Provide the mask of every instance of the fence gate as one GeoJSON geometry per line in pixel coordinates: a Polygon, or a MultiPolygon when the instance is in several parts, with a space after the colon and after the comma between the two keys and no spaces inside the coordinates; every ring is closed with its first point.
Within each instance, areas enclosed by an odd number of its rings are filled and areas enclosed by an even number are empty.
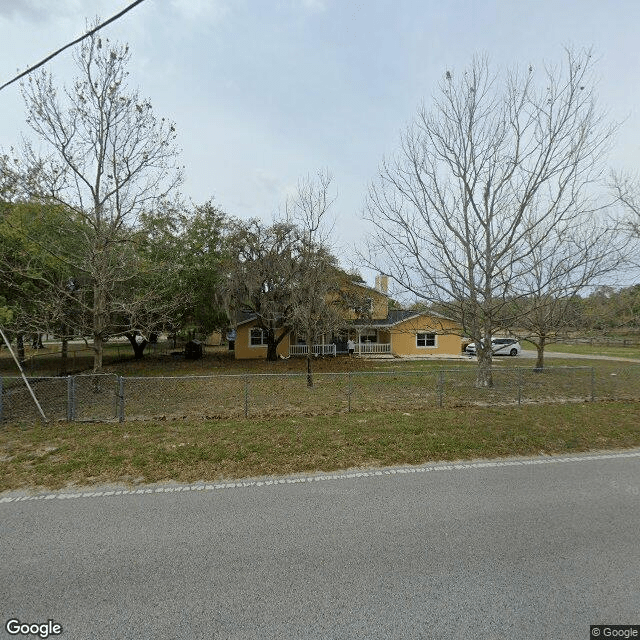
{"type": "Polygon", "coordinates": [[[118,398],[119,380],[116,374],[82,374],[68,377],[67,394],[67,419],[83,421],[110,421],[118,418],[118,398]]]}

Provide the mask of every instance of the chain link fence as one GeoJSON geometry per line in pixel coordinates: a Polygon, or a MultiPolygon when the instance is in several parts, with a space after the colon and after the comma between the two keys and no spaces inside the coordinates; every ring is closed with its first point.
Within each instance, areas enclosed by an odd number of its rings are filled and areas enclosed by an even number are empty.
{"type": "MultiPolygon", "coordinates": [[[[33,377],[28,380],[48,420],[87,421],[250,418],[301,415],[326,415],[349,412],[378,411],[410,411],[441,407],[489,406],[619,399],[640,400],[640,364],[606,371],[591,367],[551,367],[540,370],[525,368],[493,369],[493,387],[485,388],[476,386],[476,370],[470,368],[313,374],[313,385],[309,386],[306,374],[205,375],[165,377],[125,377],[112,374],[86,374],[64,377],[33,377]]],[[[11,422],[39,420],[39,412],[22,379],[18,377],[1,377],[0,421],[11,422]]]]}

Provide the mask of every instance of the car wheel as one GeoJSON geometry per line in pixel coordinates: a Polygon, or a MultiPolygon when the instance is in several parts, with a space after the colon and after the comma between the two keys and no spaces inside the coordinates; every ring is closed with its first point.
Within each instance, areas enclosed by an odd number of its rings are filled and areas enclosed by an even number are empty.
{"type": "Polygon", "coordinates": [[[518,350],[516,348],[512,348],[510,351],[510,356],[516,356],[518,354],[518,350]]]}

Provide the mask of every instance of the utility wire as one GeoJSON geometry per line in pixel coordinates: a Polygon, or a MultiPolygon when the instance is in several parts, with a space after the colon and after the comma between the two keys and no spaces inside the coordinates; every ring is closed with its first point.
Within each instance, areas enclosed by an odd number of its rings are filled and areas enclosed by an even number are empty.
{"type": "Polygon", "coordinates": [[[30,67],[12,79],[0,86],[0,91],[43,65],[47,62],[61,53],[68,48],[80,42],[121,17],[135,7],[145,0],[135,0],[123,10],[95,27],[80,37],[57,50],[36,64],[30,67]]]}

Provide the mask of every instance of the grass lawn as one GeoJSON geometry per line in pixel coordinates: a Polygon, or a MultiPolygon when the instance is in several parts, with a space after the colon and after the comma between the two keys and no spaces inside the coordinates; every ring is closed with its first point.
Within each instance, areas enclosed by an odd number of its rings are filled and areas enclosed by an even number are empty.
{"type": "Polygon", "coordinates": [[[640,402],[604,402],[549,405],[530,405],[519,408],[473,407],[401,412],[363,412],[328,416],[297,416],[273,419],[199,421],[159,421],[122,423],[54,423],[47,425],[6,425],[0,429],[0,490],[54,488],[116,482],[132,484],[166,481],[188,482],[373,466],[423,463],[429,461],[559,453],[640,446],[640,402]]]}
{"type": "MultiPolygon", "coordinates": [[[[173,350],[167,342],[157,346],[155,354],[151,347],[142,360],[134,361],[131,346],[124,342],[109,342],[104,345],[105,371],[127,376],[161,376],[270,373],[300,373],[305,370],[306,362],[304,358],[293,358],[272,363],[263,360],[247,361],[236,361],[226,347],[209,347],[203,360],[189,361],[168,355],[173,350]]],[[[402,370],[430,370],[443,368],[473,367],[476,361],[466,358],[407,361],[398,359],[329,358],[313,361],[313,369],[317,372],[376,371],[393,369],[402,370]]],[[[32,376],[58,375],[60,368],[59,345],[51,343],[45,350],[34,350],[26,346],[27,361],[24,367],[26,374],[32,376]]],[[[640,359],[640,347],[552,344],[546,347],[546,352],[632,358],[640,359]]],[[[74,343],[69,346],[68,370],[74,373],[91,370],[93,359],[91,350],[81,343],[74,343]]],[[[533,361],[522,358],[496,357],[494,361],[496,367],[504,368],[533,366],[533,361]]],[[[17,375],[17,370],[7,350],[3,348],[0,352],[0,374],[8,376],[17,375]]],[[[555,358],[546,365],[553,366],[574,366],[587,363],[555,358]]],[[[522,345],[524,349],[535,350],[535,346],[525,341],[522,345]]]]}

